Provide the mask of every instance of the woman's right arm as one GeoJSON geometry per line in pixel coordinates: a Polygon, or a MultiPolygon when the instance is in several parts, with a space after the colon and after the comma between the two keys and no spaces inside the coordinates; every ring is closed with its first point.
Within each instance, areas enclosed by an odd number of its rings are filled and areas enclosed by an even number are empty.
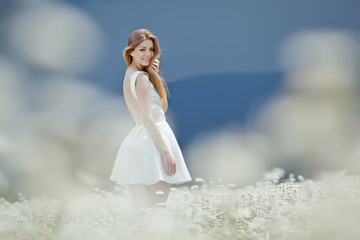
{"type": "Polygon", "coordinates": [[[138,106],[139,111],[144,125],[153,142],[160,152],[162,157],[163,162],[165,171],[170,176],[175,174],[176,170],[176,164],[173,158],[170,153],[168,148],[154,120],[152,115],[152,111],[150,99],[150,81],[147,75],[143,74],[139,74],[136,80],[136,91],[138,106]]]}

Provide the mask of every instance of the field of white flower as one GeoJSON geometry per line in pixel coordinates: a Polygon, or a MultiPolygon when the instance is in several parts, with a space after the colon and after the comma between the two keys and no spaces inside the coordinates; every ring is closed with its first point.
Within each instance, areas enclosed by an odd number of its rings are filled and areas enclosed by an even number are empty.
{"type": "Polygon", "coordinates": [[[213,240],[268,240],[353,240],[360,240],[360,114],[358,106],[360,99],[359,51],[360,47],[358,34],[326,29],[300,31],[288,36],[281,45],[280,58],[285,72],[283,89],[248,120],[249,124],[208,133],[195,141],[184,151],[186,160],[193,177],[198,176],[208,179],[224,178],[212,181],[195,178],[191,184],[172,188],[167,202],[155,208],[134,209],[128,189],[117,187],[111,191],[109,176],[118,148],[134,123],[121,96],[111,95],[77,75],[91,65],[102,48],[102,34],[93,20],[84,13],[66,5],[46,5],[29,9],[23,0],[18,9],[8,27],[0,29],[1,36],[8,36],[0,46],[0,194],[0,240],[145,240],[213,240]],[[309,177],[285,175],[285,170],[276,168],[262,176],[263,172],[274,167],[280,167],[309,177]],[[351,173],[336,171],[347,168],[351,173]],[[23,59],[17,63],[14,58],[23,59]]]}
{"type": "Polygon", "coordinates": [[[83,195],[63,200],[52,199],[45,197],[28,199],[21,195],[17,201],[12,202],[0,198],[0,239],[34,239],[38,240],[43,239],[61,240],[71,239],[180,239],[358,239],[360,232],[358,225],[360,221],[360,176],[355,176],[342,172],[324,175],[317,181],[291,175],[286,179],[281,177],[284,172],[280,169],[276,169],[265,174],[263,179],[255,184],[240,188],[233,184],[221,185],[221,180],[209,182],[196,178],[191,186],[172,188],[167,204],[154,208],[143,208],[135,210],[131,207],[131,199],[127,190],[122,188],[117,188],[113,191],[106,191],[98,189],[93,189],[83,195]]]}

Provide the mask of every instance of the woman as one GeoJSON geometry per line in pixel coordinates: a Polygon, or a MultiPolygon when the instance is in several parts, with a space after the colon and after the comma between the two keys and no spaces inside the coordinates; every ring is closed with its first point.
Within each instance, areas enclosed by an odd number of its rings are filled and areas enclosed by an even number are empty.
{"type": "Polygon", "coordinates": [[[160,55],[160,50],[157,39],[151,32],[145,29],[138,29],[131,34],[129,38],[123,54],[128,67],[124,78],[123,87],[123,94],[127,106],[136,123],[136,125],[124,140],[119,149],[111,175],[110,179],[122,185],[128,185],[131,193],[137,206],[153,206],[167,200],[171,184],[178,184],[191,181],[191,178],[186,166],[180,149],[176,139],[164,116],[167,109],[167,88],[166,84],[158,74],[159,68],[159,62],[157,59],[160,55]]]}

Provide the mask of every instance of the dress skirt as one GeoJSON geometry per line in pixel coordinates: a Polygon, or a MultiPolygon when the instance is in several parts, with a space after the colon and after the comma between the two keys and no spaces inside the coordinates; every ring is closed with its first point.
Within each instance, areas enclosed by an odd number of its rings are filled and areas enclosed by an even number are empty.
{"type": "Polygon", "coordinates": [[[123,141],[118,151],[113,169],[110,178],[110,180],[114,181],[121,185],[138,184],[142,184],[149,185],[154,184],[160,181],[164,181],[171,184],[179,184],[191,181],[191,177],[186,166],[182,153],[172,130],[166,120],[156,122],[162,136],[168,148],[176,163],[176,173],[172,176],[167,175],[164,170],[161,158],[161,154],[154,144],[145,127],[141,122],[137,122],[135,127],[134,127],[123,141]]]}

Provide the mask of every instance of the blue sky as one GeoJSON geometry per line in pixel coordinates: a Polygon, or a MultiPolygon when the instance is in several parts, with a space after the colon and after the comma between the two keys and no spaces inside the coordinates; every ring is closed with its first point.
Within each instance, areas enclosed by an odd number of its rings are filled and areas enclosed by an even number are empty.
{"type": "Polygon", "coordinates": [[[254,72],[271,72],[280,70],[278,58],[279,47],[286,37],[299,30],[310,28],[326,28],[356,31],[360,30],[360,2],[356,0],[303,0],[299,1],[283,0],[235,0],[213,1],[197,1],[185,0],[179,1],[157,0],[152,1],[106,0],[66,0],[90,14],[102,29],[106,40],[106,51],[90,73],[92,79],[106,88],[118,90],[126,67],[122,57],[122,51],[131,32],[138,28],[147,28],[153,31],[158,37],[162,51],[161,62],[161,68],[165,78],[171,81],[202,74],[254,72]]]}

